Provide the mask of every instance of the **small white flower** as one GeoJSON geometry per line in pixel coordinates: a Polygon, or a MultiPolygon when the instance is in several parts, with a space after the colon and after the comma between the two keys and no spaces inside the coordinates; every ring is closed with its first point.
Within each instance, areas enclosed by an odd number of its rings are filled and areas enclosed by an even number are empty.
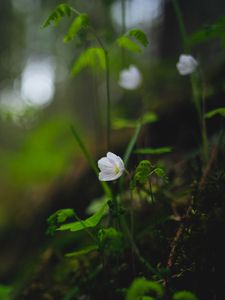
{"type": "Polygon", "coordinates": [[[125,167],[122,159],[118,156],[111,152],[108,152],[106,156],[98,160],[98,166],[100,170],[99,176],[99,180],[102,181],[110,181],[118,179],[123,173],[125,169],[125,167]]]}
{"type": "Polygon", "coordinates": [[[129,65],[131,66],[127,69],[122,70],[120,73],[118,84],[123,88],[130,90],[134,90],[138,88],[140,85],[142,81],[142,77],[140,71],[133,65],[129,65]]]}
{"type": "Polygon", "coordinates": [[[180,55],[178,63],[177,62],[176,66],[180,75],[188,75],[194,72],[196,69],[198,65],[198,63],[191,55],[187,55],[183,54],[181,55],[180,55]]]}

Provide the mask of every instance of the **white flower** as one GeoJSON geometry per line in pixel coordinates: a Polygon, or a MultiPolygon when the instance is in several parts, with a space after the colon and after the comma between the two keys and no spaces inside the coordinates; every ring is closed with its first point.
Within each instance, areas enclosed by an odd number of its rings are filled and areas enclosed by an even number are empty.
{"type": "Polygon", "coordinates": [[[99,176],[99,180],[102,181],[110,181],[118,179],[123,173],[125,169],[125,167],[122,159],[118,156],[111,152],[108,152],[106,156],[98,160],[98,166],[100,170],[99,176]]]}
{"type": "Polygon", "coordinates": [[[127,69],[122,70],[120,73],[118,84],[123,88],[130,90],[132,90],[137,89],[140,85],[142,81],[142,77],[140,71],[133,65],[129,65],[131,66],[127,69]]]}
{"type": "Polygon", "coordinates": [[[179,62],[176,65],[177,68],[180,75],[187,75],[193,73],[196,69],[198,65],[198,62],[190,55],[181,54],[179,58],[179,62]]]}

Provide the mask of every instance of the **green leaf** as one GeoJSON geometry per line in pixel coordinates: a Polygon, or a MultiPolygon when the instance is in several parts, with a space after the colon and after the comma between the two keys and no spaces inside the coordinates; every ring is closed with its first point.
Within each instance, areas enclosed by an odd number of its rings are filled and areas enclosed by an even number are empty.
{"type": "Polygon", "coordinates": [[[72,253],[68,253],[64,256],[69,257],[76,257],[88,254],[89,253],[95,251],[96,251],[100,248],[96,245],[90,245],[78,251],[70,252],[72,253]]]}
{"type": "Polygon", "coordinates": [[[146,112],[140,120],[142,123],[143,124],[153,123],[157,121],[158,121],[158,117],[155,113],[151,112],[147,112],[147,114],[146,112]]]}
{"type": "Polygon", "coordinates": [[[145,184],[147,182],[152,170],[152,166],[150,162],[151,161],[146,160],[142,160],[138,165],[136,168],[135,173],[132,184],[133,184],[134,187],[138,181],[141,184],[145,184]]]}
{"type": "Polygon", "coordinates": [[[96,227],[101,220],[104,215],[107,208],[107,207],[106,203],[99,211],[90,217],[85,220],[81,220],[74,222],[65,224],[56,229],[60,231],[69,230],[73,232],[74,232],[87,229],[88,228],[92,228],[96,227]]]}
{"type": "Polygon", "coordinates": [[[191,46],[194,45],[201,43],[207,42],[207,41],[218,38],[221,39],[221,40],[224,46],[225,36],[225,16],[224,16],[220,18],[216,21],[216,22],[210,25],[203,26],[200,30],[195,32],[189,37],[188,41],[191,46]]]}
{"type": "Polygon", "coordinates": [[[68,219],[75,216],[75,213],[73,209],[63,209],[56,211],[56,212],[49,216],[47,220],[48,226],[47,234],[53,235],[55,232],[59,224],[64,222],[68,219]]]}
{"type": "Polygon", "coordinates": [[[115,228],[111,227],[109,228],[100,229],[98,233],[98,236],[100,248],[101,249],[105,251],[109,251],[112,254],[120,254],[124,247],[124,241],[122,233],[116,230],[115,228]]]}
{"type": "Polygon", "coordinates": [[[128,290],[126,297],[126,300],[148,299],[154,299],[155,297],[160,298],[162,298],[164,293],[163,287],[158,283],[157,282],[149,281],[144,278],[136,278],[132,283],[128,290]],[[151,298],[146,298],[146,297],[150,297],[151,298]]]}
{"type": "Polygon", "coordinates": [[[83,13],[84,14],[81,14],[75,18],[68,30],[68,32],[64,38],[64,42],[68,42],[72,40],[77,34],[81,29],[87,28],[87,27],[89,24],[89,20],[88,15],[83,13]]]}
{"type": "Polygon", "coordinates": [[[133,37],[135,37],[137,41],[141,43],[144,47],[147,47],[149,43],[148,39],[146,35],[142,30],[138,29],[133,29],[129,31],[128,34],[133,37]]]}
{"type": "Polygon", "coordinates": [[[42,27],[45,28],[52,24],[52,22],[55,26],[58,25],[62,18],[66,16],[69,17],[71,16],[72,12],[72,7],[66,4],[61,4],[57,6],[44,23],[42,27]]]}
{"type": "Polygon", "coordinates": [[[0,299],[4,300],[8,300],[12,299],[10,295],[12,291],[12,288],[10,286],[2,285],[0,283],[0,299]]]}
{"type": "Polygon", "coordinates": [[[105,59],[105,54],[103,49],[102,48],[94,47],[93,48],[89,48],[82,52],[78,59],[75,62],[72,68],[71,74],[75,76],[76,75],[82,70],[87,67],[91,67],[95,69],[101,70],[105,70],[106,66],[105,59]]]}
{"type": "Polygon", "coordinates": [[[162,178],[164,181],[165,182],[167,183],[168,182],[168,178],[166,173],[164,169],[160,167],[156,167],[153,171],[157,176],[162,178]]]}
{"type": "Polygon", "coordinates": [[[129,128],[135,128],[137,125],[137,121],[135,120],[131,120],[123,118],[117,118],[113,120],[113,124],[112,125],[113,129],[118,130],[118,129],[129,128]]]}
{"type": "Polygon", "coordinates": [[[197,298],[192,292],[188,291],[178,291],[180,292],[176,292],[173,296],[173,300],[198,300],[197,298]]]}
{"type": "Polygon", "coordinates": [[[205,116],[207,118],[211,118],[215,116],[216,115],[220,115],[224,117],[225,117],[225,108],[221,107],[222,108],[217,108],[206,113],[205,116]]]}
{"type": "Polygon", "coordinates": [[[117,39],[117,43],[119,47],[124,48],[132,52],[141,52],[141,48],[133,41],[128,37],[126,36],[121,36],[121,37],[117,39]]]}
{"type": "Polygon", "coordinates": [[[59,210],[55,213],[57,217],[57,221],[58,223],[62,223],[66,221],[69,218],[73,217],[75,214],[73,209],[63,209],[59,210]]]}
{"type": "Polygon", "coordinates": [[[140,148],[134,151],[134,153],[139,154],[144,154],[149,155],[147,154],[154,155],[158,155],[162,154],[169,153],[172,151],[172,147],[162,147],[158,148],[140,148]]]}
{"type": "Polygon", "coordinates": [[[123,118],[117,118],[113,120],[113,126],[112,124],[113,129],[117,129],[115,130],[126,128],[136,128],[140,123],[143,125],[149,123],[153,123],[157,121],[158,119],[157,115],[156,114],[152,112],[145,113],[142,117],[137,120],[131,120],[123,118]]]}

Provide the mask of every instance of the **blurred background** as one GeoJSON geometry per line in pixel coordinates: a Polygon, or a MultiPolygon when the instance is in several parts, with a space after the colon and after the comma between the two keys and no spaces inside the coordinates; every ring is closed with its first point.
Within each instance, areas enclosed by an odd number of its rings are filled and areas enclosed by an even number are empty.
{"type": "MultiPolygon", "coordinates": [[[[42,25],[50,13],[61,1],[51,0],[0,0],[0,171],[0,284],[7,286],[14,283],[46,242],[46,218],[57,209],[67,207],[75,207],[83,214],[88,202],[101,194],[95,177],[89,169],[71,133],[70,126],[73,125],[80,134],[96,160],[106,152],[106,106],[105,73],[93,70],[84,70],[75,77],[71,77],[71,69],[75,60],[85,47],[98,45],[93,39],[82,34],[70,43],[64,43],[63,38],[71,22],[70,18],[64,18],[56,29],[53,25],[43,30],[42,25]],[[90,186],[90,179],[94,184],[90,186]]],[[[158,122],[146,127],[143,142],[146,146],[173,146],[178,153],[197,145],[199,137],[195,130],[197,121],[191,101],[190,79],[178,75],[176,64],[183,49],[177,21],[171,0],[73,0],[65,2],[88,14],[94,27],[106,45],[110,47],[115,39],[126,30],[133,28],[140,28],[147,34],[150,44],[140,53],[128,53],[115,48],[110,53],[110,77],[113,120],[117,118],[138,119],[143,112],[152,112],[158,115],[158,122]],[[120,71],[134,64],[141,73],[141,84],[135,90],[127,90],[118,85],[120,71]],[[122,8],[125,7],[125,15],[122,8]]],[[[200,62],[205,78],[207,110],[224,105],[225,77],[225,69],[224,40],[216,37],[195,46],[191,54],[200,62]]],[[[209,25],[218,20],[225,13],[225,2],[221,0],[179,0],[188,34],[192,34],[204,26],[209,25]]],[[[113,132],[112,150],[122,154],[133,130],[123,128],[113,132]]],[[[219,125],[216,119],[210,123],[209,133],[213,136],[219,125]]]]}

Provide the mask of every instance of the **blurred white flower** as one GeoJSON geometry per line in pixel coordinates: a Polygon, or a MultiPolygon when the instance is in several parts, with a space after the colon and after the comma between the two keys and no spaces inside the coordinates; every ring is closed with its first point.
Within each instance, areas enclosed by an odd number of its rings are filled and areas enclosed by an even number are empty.
{"type": "Polygon", "coordinates": [[[120,72],[118,84],[123,88],[130,90],[134,90],[138,88],[140,85],[142,81],[142,77],[140,71],[134,65],[130,65],[128,69],[125,69],[120,72]]]}
{"type": "Polygon", "coordinates": [[[123,173],[125,169],[125,167],[122,159],[118,156],[111,152],[108,152],[106,156],[98,160],[98,166],[100,170],[99,176],[99,180],[102,181],[110,181],[118,179],[123,173]]]}
{"type": "Polygon", "coordinates": [[[176,66],[180,75],[187,75],[193,73],[196,69],[198,65],[198,63],[191,55],[187,55],[183,54],[181,55],[180,55],[178,63],[177,62],[176,66]]]}

